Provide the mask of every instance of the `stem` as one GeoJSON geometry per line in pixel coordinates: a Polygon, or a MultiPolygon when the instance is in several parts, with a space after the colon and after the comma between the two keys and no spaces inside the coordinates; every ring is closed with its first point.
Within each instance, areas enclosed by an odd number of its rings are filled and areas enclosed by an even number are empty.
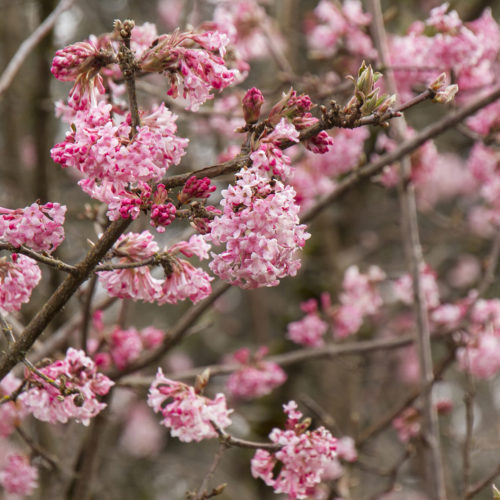
{"type": "MultiPolygon", "coordinates": [[[[426,474],[429,494],[434,500],[446,500],[446,494],[444,472],[442,463],[440,441],[437,413],[432,401],[432,387],[434,378],[429,323],[426,302],[422,287],[420,273],[424,265],[424,261],[420,241],[416,201],[414,187],[411,181],[411,161],[408,155],[401,160],[400,197],[402,209],[403,234],[410,271],[412,277],[415,312],[417,319],[417,335],[420,372],[420,383],[423,417],[423,432],[424,442],[427,446],[424,450],[426,455],[425,462],[427,466],[426,474]]],[[[379,58],[383,66],[387,68],[385,79],[389,93],[396,94],[397,90],[395,78],[389,62],[389,49],[384,24],[380,0],[370,0],[369,4],[372,15],[372,31],[379,58]]],[[[403,117],[392,122],[395,137],[397,142],[403,142],[408,135],[406,123],[403,117]]]]}
{"type": "Polygon", "coordinates": [[[31,347],[41,334],[45,328],[70,299],[79,287],[88,277],[96,265],[104,256],[131,222],[126,219],[121,219],[111,223],[95,246],[90,250],[84,260],[76,266],[77,272],[73,275],[69,275],[51,296],[39,311],[26,326],[21,335],[0,357],[0,379],[1,381],[17,363],[22,360],[31,347]]]}
{"type": "Polygon", "coordinates": [[[81,346],[84,351],[88,350],[87,349],[88,334],[92,315],[91,309],[92,301],[94,293],[97,283],[97,275],[93,275],[88,284],[82,309],[81,339],[81,346]]]}
{"type": "Polygon", "coordinates": [[[12,82],[15,76],[30,53],[44,37],[48,34],[55,24],[60,14],[71,7],[75,0],[62,0],[55,9],[20,46],[0,77],[0,97],[5,92],[12,82]]]}
{"type": "Polygon", "coordinates": [[[201,484],[198,490],[196,495],[195,500],[202,500],[208,497],[207,487],[210,480],[213,476],[224,454],[228,447],[229,446],[223,441],[219,443],[219,447],[215,455],[211,466],[208,472],[203,479],[201,484]]]}

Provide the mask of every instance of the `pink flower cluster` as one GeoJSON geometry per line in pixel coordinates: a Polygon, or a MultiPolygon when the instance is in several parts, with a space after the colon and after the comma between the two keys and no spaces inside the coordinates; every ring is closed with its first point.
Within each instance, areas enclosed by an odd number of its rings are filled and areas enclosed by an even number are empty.
{"type": "Polygon", "coordinates": [[[151,326],[143,329],[139,331],[135,328],[129,328],[125,330],[115,327],[111,333],[108,344],[109,352],[100,349],[98,352],[92,352],[98,347],[96,339],[90,345],[94,349],[89,349],[96,363],[100,369],[110,368],[112,361],[120,371],[132,362],[139,358],[144,351],[152,349],[160,345],[165,335],[163,331],[151,326]]]}
{"type": "Polygon", "coordinates": [[[470,322],[467,330],[466,345],[458,349],[457,354],[457,358],[459,365],[462,370],[467,371],[477,378],[488,379],[497,374],[500,370],[500,299],[489,299],[491,300],[479,299],[472,307],[470,314],[470,322]]]}
{"type": "Polygon", "coordinates": [[[226,35],[215,31],[209,31],[200,33],[184,32],[177,31],[168,35],[162,35],[156,39],[156,43],[143,53],[138,62],[142,71],[166,73],[170,80],[171,86],[167,93],[175,99],[180,93],[186,101],[186,110],[198,111],[200,105],[214,96],[210,93],[213,89],[222,90],[235,81],[235,71],[227,68],[224,61],[225,47],[229,41],[226,35]],[[201,48],[191,48],[195,43],[201,48]],[[218,56],[213,52],[219,52],[218,56]]]}
{"type": "MultiPolygon", "coordinates": [[[[382,298],[376,286],[377,283],[385,279],[385,274],[378,266],[371,266],[367,274],[360,273],[357,266],[351,266],[345,271],[343,283],[343,290],[339,298],[340,305],[332,306],[330,295],[326,292],[322,294],[320,300],[323,312],[327,319],[332,325],[334,337],[338,339],[344,338],[357,332],[362,325],[365,317],[375,315],[383,304],[382,298]]],[[[328,328],[328,323],[321,319],[318,308],[318,303],[314,298],[302,303],[300,307],[307,314],[302,319],[289,324],[287,328],[287,338],[297,343],[313,347],[319,347],[325,344],[323,337],[328,328]]]]}
{"type": "Polygon", "coordinates": [[[411,25],[406,36],[393,38],[390,49],[391,53],[391,63],[397,70],[395,74],[401,95],[405,99],[412,95],[412,86],[419,82],[427,84],[445,70],[454,72],[460,90],[474,89],[492,84],[495,79],[495,64],[500,44],[500,30],[489,9],[485,10],[481,17],[472,22],[462,23],[456,11],[447,12],[449,4],[445,3],[439,7],[432,9],[429,18],[424,22],[417,21],[411,25]]]}
{"type": "Polygon", "coordinates": [[[161,413],[163,417],[162,424],[170,430],[170,434],[184,442],[198,441],[217,437],[217,433],[212,423],[221,429],[228,427],[231,423],[229,416],[232,411],[227,408],[225,397],[222,393],[217,394],[213,400],[197,394],[194,388],[183,383],[171,380],[165,377],[160,367],[150,388],[148,398],[148,404],[157,413],[161,413]]]}
{"type": "Polygon", "coordinates": [[[208,258],[208,252],[210,245],[206,243],[202,236],[196,235],[192,236],[188,242],[180,242],[164,250],[161,254],[152,234],[148,230],[141,233],[128,233],[120,237],[114,247],[114,252],[119,264],[130,264],[157,257],[155,262],[151,261],[149,265],[163,265],[165,277],[161,280],[153,277],[148,265],[100,272],[99,279],[110,295],[122,298],[127,298],[149,302],[156,302],[160,304],[178,302],[188,298],[196,303],[211,294],[210,282],[213,278],[200,268],[195,267],[184,259],[178,257],[179,252],[189,258],[195,255],[202,260],[208,258]]]}
{"type": "Polygon", "coordinates": [[[323,337],[328,329],[328,324],[320,318],[318,310],[318,304],[315,299],[311,299],[300,304],[300,309],[307,314],[300,320],[288,324],[287,329],[287,338],[296,343],[312,347],[320,347],[325,344],[323,337]]]}
{"type": "Polygon", "coordinates": [[[371,20],[371,16],[363,12],[361,2],[357,0],[345,0],[339,9],[336,2],[329,0],[321,0],[314,11],[314,18],[306,22],[306,33],[309,47],[315,54],[325,58],[336,55],[341,47],[346,48],[350,53],[359,55],[370,59],[376,57],[376,52],[369,37],[365,31],[371,20]]]}
{"type": "Polygon", "coordinates": [[[41,372],[59,385],[59,389],[50,384],[31,371],[27,376],[30,382],[28,390],[22,393],[18,399],[25,409],[37,419],[53,423],[60,422],[65,423],[70,419],[75,419],[84,425],[88,425],[91,419],[101,412],[107,405],[99,401],[98,396],[103,396],[107,394],[114,383],[108,377],[98,372],[94,361],[85,355],[84,351],[69,348],[64,359],[55,362],[40,369],[41,372]]]}
{"type": "Polygon", "coordinates": [[[0,483],[7,493],[18,495],[31,495],[38,485],[38,469],[30,464],[27,456],[16,454],[7,455],[7,463],[0,471],[0,483]]]}
{"type": "Polygon", "coordinates": [[[30,206],[22,209],[9,209],[0,207],[0,238],[16,247],[24,245],[38,251],[44,251],[51,252],[57,248],[64,239],[64,231],[63,227],[66,210],[66,206],[55,203],[47,203],[43,206],[38,203],[34,203],[30,206]]]}
{"type": "Polygon", "coordinates": [[[29,302],[33,288],[37,285],[41,278],[41,271],[34,260],[23,255],[12,253],[9,262],[6,257],[0,258],[0,309],[7,312],[11,312],[19,310],[22,304],[29,302]]]}
{"type": "Polygon", "coordinates": [[[295,192],[291,186],[285,186],[282,182],[264,177],[255,168],[239,171],[236,184],[223,191],[222,196],[223,214],[213,220],[210,226],[211,231],[209,237],[215,245],[226,244],[225,250],[219,254],[212,253],[213,259],[209,266],[214,273],[223,279],[243,288],[255,288],[263,286],[276,286],[281,278],[288,276],[295,276],[301,265],[297,255],[298,251],[310,236],[305,230],[305,225],[300,225],[298,215],[299,208],[295,201],[295,192]]]}
{"type": "MultiPolygon", "coordinates": [[[[436,273],[427,265],[420,271],[420,281],[427,308],[433,309],[440,305],[440,298],[436,273]]],[[[394,291],[396,298],[404,303],[409,305],[413,303],[413,282],[412,278],[409,274],[405,274],[394,283],[394,291]]]]}
{"type": "Polygon", "coordinates": [[[251,462],[251,470],[253,477],[260,478],[277,493],[286,493],[290,499],[304,499],[313,491],[314,487],[322,481],[326,470],[336,457],[337,441],[326,428],[321,427],[313,431],[306,430],[308,425],[301,421],[302,415],[297,409],[297,403],[291,401],[283,407],[288,419],[284,430],[274,428],[269,435],[270,440],[281,447],[278,451],[272,452],[258,448],[251,462]]]}
{"type": "Polygon", "coordinates": [[[111,206],[108,215],[114,220],[122,216],[120,210],[123,200],[134,198],[136,189],[149,189],[143,185],[149,182],[158,182],[165,174],[168,168],[179,163],[188,141],[176,136],[177,127],[175,123],[176,117],[163,104],[157,107],[150,115],[142,117],[141,124],[134,138],[130,139],[131,128],[128,120],[115,124],[111,115],[112,106],[102,101],[95,107],[77,112],[70,132],[68,132],[64,141],[55,145],[50,152],[54,161],[64,167],[74,167],[84,176],[79,182],[80,187],[92,197],[111,206]]]}
{"type": "Polygon", "coordinates": [[[233,398],[249,399],[261,397],[270,393],[277,387],[283,384],[287,378],[286,374],[278,364],[262,359],[268,354],[268,347],[260,347],[253,357],[251,355],[249,349],[245,348],[240,349],[231,356],[229,360],[234,360],[241,364],[241,368],[230,375],[226,385],[227,390],[233,398]]]}
{"type": "Polygon", "coordinates": [[[70,97],[76,105],[82,109],[86,108],[91,104],[96,105],[97,94],[103,94],[105,90],[102,77],[99,73],[100,68],[112,61],[112,55],[99,50],[91,40],[73,44],[57,51],[53,60],[51,70],[52,74],[58,79],[62,81],[76,81],[70,92],[70,97]]]}
{"type": "Polygon", "coordinates": [[[216,190],[216,186],[211,184],[210,178],[205,177],[201,179],[196,178],[196,176],[191,176],[186,182],[178,196],[178,200],[183,204],[194,198],[199,198],[204,199],[209,198],[211,194],[216,190]]]}

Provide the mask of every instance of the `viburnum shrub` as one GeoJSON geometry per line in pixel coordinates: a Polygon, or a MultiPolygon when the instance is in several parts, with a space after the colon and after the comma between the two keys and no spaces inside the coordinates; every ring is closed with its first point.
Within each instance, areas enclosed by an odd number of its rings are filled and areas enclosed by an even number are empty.
{"type": "MultiPolygon", "coordinates": [[[[116,498],[266,498],[283,493],[289,499],[420,498],[425,499],[472,498],[500,472],[499,463],[484,458],[479,443],[499,441],[493,415],[499,410],[500,304],[495,279],[500,250],[500,27],[487,7],[477,19],[464,21],[448,4],[437,5],[397,34],[386,34],[380,0],[322,0],[302,3],[249,0],[190,2],[160,0],[157,11],[170,30],[162,34],[154,24],[115,20],[111,31],[59,48],[52,56],[53,91],[70,83],[68,98],[55,102],[62,129],[43,160],[53,159],[49,199],[31,199],[27,207],[6,191],[0,210],[0,494],[60,499],[116,498]],[[459,152],[432,140],[453,127],[467,138],[459,152]],[[303,33],[293,41],[285,26],[285,3],[303,33]],[[412,128],[405,122],[421,109],[427,126],[412,128]],[[461,445],[462,464],[450,455],[461,445]],[[69,196],[64,193],[69,183],[78,186],[69,196]]],[[[70,17],[86,11],[63,0],[48,22],[70,9],[58,22],[62,32],[70,17]]],[[[10,68],[0,78],[0,95],[11,82],[10,68]]]]}

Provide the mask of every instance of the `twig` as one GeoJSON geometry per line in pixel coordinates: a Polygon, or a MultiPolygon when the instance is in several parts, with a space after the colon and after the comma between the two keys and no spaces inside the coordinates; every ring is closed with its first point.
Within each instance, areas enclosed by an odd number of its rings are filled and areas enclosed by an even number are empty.
{"type": "Polygon", "coordinates": [[[251,449],[262,449],[271,451],[275,451],[279,450],[282,446],[276,443],[262,443],[245,440],[237,438],[225,432],[225,431],[212,421],[212,425],[216,431],[219,436],[220,441],[226,444],[226,446],[230,446],[251,449]]]}
{"type": "MultiPolygon", "coordinates": [[[[464,500],[467,500],[467,494],[470,488],[471,472],[471,457],[473,437],[474,413],[474,397],[475,393],[471,375],[467,372],[467,389],[464,396],[466,428],[466,433],[463,448],[463,496],[464,500]]],[[[469,353],[466,351],[467,359],[469,353]]],[[[468,358],[466,363],[469,363],[468,358]]]]}
{"type": "Polygon", "coordinates": [[[87,349],[88,335],[92,316],[91,307],[94,293],[97,283],[97,275],[94,275],[90,280],[86,289],[85,294],[84,302],[82,306],[81,336],[81,347],[85,352],[87,349]]]}
{"type": "Polygon", "coordinates": [[[15,76],[26,59],[29,54],[36,46],[49,32],[52,29],[60,14],[71,7],[75,0],[61,0],[60,2],[54,10],[38,27],[27,39],[23,41],[3,72],[0,78],[0,97],[5,92],[12,82],[15,76]]]}
{"type": "MultiPolygon", "coordinates": [[[[224,454],[228,447],[228,444],[223,441],[219,442],[219,447],[215,455],[211,466],[209,470],[203,479],[201,484],[197,491],[197,493],[193,500],[203,500],[210,497],[216,495],[211,495],[207,491],[207,487],[209,482],[213,476],[224,454]]],[[[217,488],[220,489],[221,487],[217,488]]]]}
{"type": "Polygon", "coordinates": [[[479,296],[483,296],[488,289],[495,281],[495,276],[500,256],[500,232],[495,236],[491,250],[488,256],[486,261],[487,265],[485,272],[479,285],[477,290],[479,296]]]}
{"type": "MultiPolygon", "coordinates": [[[[283,354],[266,357],[266,361],[273,362],[283,366],[291,365],[309,360],[327,358],[334,358],[339,356],[355,354],[361,354],[383,350],[397,349],[408,345],[414,342],[414,336],[407,336],[396,339],[386,339],[370,341],[362,341],[338,345],[334,344],[318,348],[302,349],[283,354]]],[[[210,376],[230,374],[242,368],[240,364],[223,364],[221,365],[209,365],[167,375],[168,378],[179,380],[194,378],[205,370],[210,370],[210,376]]],[[[147,386],[151,385],[152,377],[128,377],[119,384],[122,386],[147,386]]]]}
{"type": "MultiPolygon", "coordinates": [[[[410,273],[412,277],[415,312],[417,318],[418,348],[421,383],[421,393],[423,416],[423,424],[422,428],[424,440],[427,445],[424,449],[426,453],[428,491],[431,497],[436,500],[446,500],[444,473],[442,462],[438,421],[436,409],[432,402],[432,383],[434,378],[430,334],[430,328],[426,302],[422,286],[420,273],[424,265],[419,233],[418,220],[414,187],[411,181],[411,159],[406,155],[401,161],[400,196],[402,209],[403,233],[410,273]]],[[[385,79],[389,93],[396,94],[397,89],[393,71],[389,67],[389,49],[384,24],[380,0],[370,0],[369,5],[372,12],[372,31],[379,59],[386,68],[385,79]]],[[[403,117],[392,122],[397,142],[403,142],[408,135],[407,126],[403,117]]]]}
{"type": "Polygon", "coordinates": [[[0,359],[0,379],[1,381],[17,363],[22,360],[31,347],[49,323],[70,299],[79,287],[88,277],[97,263],[101,260],[129,224],[131,220],[121,219],[111,223],[95,246],[90,250],[84,260],[76,266],[77,273],[68,276],[27,325],[18,339],[7,351],[2,353],[0,359]]]}
{"type": "Polygon", "coordinates": [[[500,462],[495,469],[487,476],[482,480],[473,485],[468,491],[465,497],[467,500],[473,497],[478,494],[481,490],[490,484],[496,476],[500,475],[500,462]]]}
{"type": "Polygon", "coordinates": [[[455,112],[451,113],[441,120],[425,128],[409,139],[403,141],[399,147],[381,157],[375,161],[368,164],[356,170],[349,174],[341,181],[337,185],[333,192],[315,204],[316,205],[306,212],[301,219],[302,222],[307,222],[314,218],[317,214],[362,180],[370,178],[382,171],[384,167],[393,163],[399,160],[419,147],[429,140],[441,134],[492,102],[500,98],[500,83],[490,91],[482,96],[470,102],[455,112]]]}
{"type": "Polygon", "coordinates": [[[54,258],[46,255],[41,254],[33,250],[23,246],[17,247],[7,243],[0,243],[0,250],[7,250],[13,253],[17,253],[25,255],[39,262],[47,265],[54,268],[68,273],[73,275],[77,273],[76,267],[54,258]]]}

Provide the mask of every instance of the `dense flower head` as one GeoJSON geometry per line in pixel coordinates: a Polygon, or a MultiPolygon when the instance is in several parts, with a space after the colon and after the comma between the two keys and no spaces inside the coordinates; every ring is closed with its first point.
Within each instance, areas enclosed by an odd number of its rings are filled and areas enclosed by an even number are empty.
{"type": "Polygon", "coordinates": [[[120,217],[121,200],[130,198],[137,188],[143,189],[145,183],[159,181],[171,165],[178,165],[189,140],[176,137],[177,127],[175,123],[176,117],[162,104],[154,109],[149,115],[141,117],[141,124],[134,137],[130,139],[131,127],[127,120],[116,124],[111,115],[112,106],[102,101],[97,106],[87,110],[77,112],[71,131],[67,133],[65,140],[52,148],[51,154],[54,161],[64,167],[74,167],[84,176],[79,182],[80,187],[92,197],[114,207],[107,214],[114,220],[120,217]]]}
{"type": "Polygon", "coordinates": [[[19,310],[22,304],[29,302],[33,288],[37,285],[41,278],[41,272],[38,266],[34,260],[23,255],[13,253],[8,261],[6,257],[0,258],[0,310],[11,312],[19,310]]]}
{"type": "Polygon", "coordinates": [[[193,198],[199,198],[204,199],[209,198],[211,194],[216,190],[216,186],[211,184],[210,178],[205,177],[201,179],[196,178],[196,176],[191,176],[186,182],[178,196],[178,200],[182,203],[186,203],[193,198]]]}
{"type": "Polygon", "coordinates": [[[296,343],[312,347],[321,347],[324,343],[324,335],[328,329],[328,324],[320,318],[316,311],[306,315],[300,320],[289,323],[287,327],[287,333],[286,337],[290,340],[296,343]]]}
{"type": "Polygon", "coordinates": [[[19,396],[19,400],[28,412],[32,413],[35,418],[52,423],[60,422],[65,423],[70,419],[75,419],[84,425],[88,425],[91,419],[101,412],[107,405],[99,401],[98,396],[105,396],[114,382],[98,371],[93,360],[85,355],[84,351],[69,348],[64,359],[57,361],[39,369],[42,373],[57,383],[59,388],[55,387],[32,372],[28,373],[29,388],[19,396]]]}
{"type": "Polygon", "coordinates": [[[283,384],[287,378],[286,374],[278,364],[263,359],[269,350],[262,346],[252,357],[248,348],[243,348],[234,353],[231,358],[241,364],[241,368],[230,375],[226,384],[227,390],[231,396],[236,398],[249,399],[261,397],[272,392],[273,389],[283,384]]]}
{"type": "Polygon", "coordinates": [[[48,203],[41,205],[38,203],[33,203],[32,205],[22,209],[9,209],[0,207],[0,238],[16,247],[24,245],[38,251],[44,251],[51,252],[56,249],[64,239],[64,231],[63,227],[66,210],[66,206],[55,203],[48,203]]]}
{"type": "MultiPolygon", "coordinates": [[[[440,300],[439,290],[438,286],[436,273],[426,264],[420,272],[420,286],[421,286],[427,308],[432,309],[439,306],[440,300]]],[[[405,274],[394,283],[394,291],[397,299],[408,305],[413,303],[413,282],[412,278],[409,274],[405,274]]]]}
{"type": "Polygon", "coordinates": [[[99,70],[104,66],[112,62],[113,58],[112,54],[103,50],[99,50],[91,40],[75,43],[57,51],[53,60],[51,68],[52,74],[58,79],[64,81],[76,81],[70,92],[70,96],[74,102],[79,104],[83,109],[87,108],[90,103],[95,105],[97,95],[105,92],[102,76],[99,74],[99,70]]]}
{"type": "Polygon", "coordinates": [[[206,100],[213,99],[212,90],[222,90],[235,81],[235,71],[227,68],[224,61],[225,48],[229,40],[226,35],[216,31],[197,33],[176,31],[169,35],[162,35],[156,39],[156,43],[143,53],[139,60],[141,71],[166,73],[170,80],[171,86],[167,93],[175,99],[180,94],[186,101],[186,109],[197,111],[206,100]],[[198,44],[200,48],[191,48],[194,43],[198,44]]]}
{"type": "Polygon", "coordinates": [[[294,199],[295,195],[293,188],[278,181],[268,179],[254,169],[247,169],[240,172],[237,177],[237,182],[222,192],[223,214],[212,221],[209,237],[215,245],[225,244],[225,250],[218,254],[212,254],[213,258],[210,267],[219,277],[243,288],[255,288],[263,286],[276,286],[282,277],[295,275],[300,267],[300,261],[297,255],[299,248],[303,247],[306,239],[310,236],[305,230],[305,226],[299,224],[298,212],[299,208],[294,199]]]}
{"type": "Polygon", "coordinates": [[[229,416],[232,411],[227,408],[225,397],[222,393],[218,393],[213,400],[197,394],[194,387],[166,378],[160,367],[150,388],[148,398],[148,405],[152,407],[155,412],[161,413],[163,417],[161,424],[170,429],[170,434],[184,442],[198,441],[217,437],[217,433],[212,423],[221,429],[228,427],[231,423],[229,416]]]}
{"type": "Polygon", "coordinates": [[[7,463],[0,471],[0,483],[7,493],[18,495],[31,495],[38,485],[38,469],[30,464],[27,456],[16,454],[11,454],[7,456],[7,463]]]}
{"type": "Polygon", "coordinates": [[[251,462],[251,469],[253,477],[260,478],[269,486],[273,487],[275,493],[286,493],[290,499],[305,499],[309,494],[311,489],[322,481],[326,471],[332,461],[336,458],[337,441],[324,426],[309,432],[306,422],[300,422],[302,415],[297,409],[297,405],[293,400],[283,407],[288,418],[285,430],[274,428],[269,435],[271,441],[281,446],[279,450],[272,453],[266,450],[258,449],[251,462]],[[277,464],[279,472],[275,473],[277,464]]]}
{"type": "MultiPolygon", "coordinates": [[[[184,259],[180,258],[177,254],[181,253],[187,257],[195,255],[202,260],[208,258],[208,250],[210,246],[200,235],[193,235],[189,241],[184,241],[173,245],[157,255],[157,261],[149,264],[160,265],[160,260],[165,275],[163,279],[153,277],[148,265],[100,272],[99,277],[106,290],[113,296],[162,304],[167,303],[176,303],[188,298],[195,303],[208,296],[211,292],[210,282],[213,278],[200,268],[195,267],[184,259]]],[[[150,259],[160,250],[149,230],[141,233],[128,233],[120,237],[114,247],[115,256],[120,264],[132,263],[150,259]]]]}
{"type": "Polygon", "coordinates": [[[264,102],[264,98],[261,91],[254,87],[247,91],[245,95],[242,100],[244,118],[246,123],[253,123],[257,122],[260,116],[260,111],[262,106],[264,102]]]}

